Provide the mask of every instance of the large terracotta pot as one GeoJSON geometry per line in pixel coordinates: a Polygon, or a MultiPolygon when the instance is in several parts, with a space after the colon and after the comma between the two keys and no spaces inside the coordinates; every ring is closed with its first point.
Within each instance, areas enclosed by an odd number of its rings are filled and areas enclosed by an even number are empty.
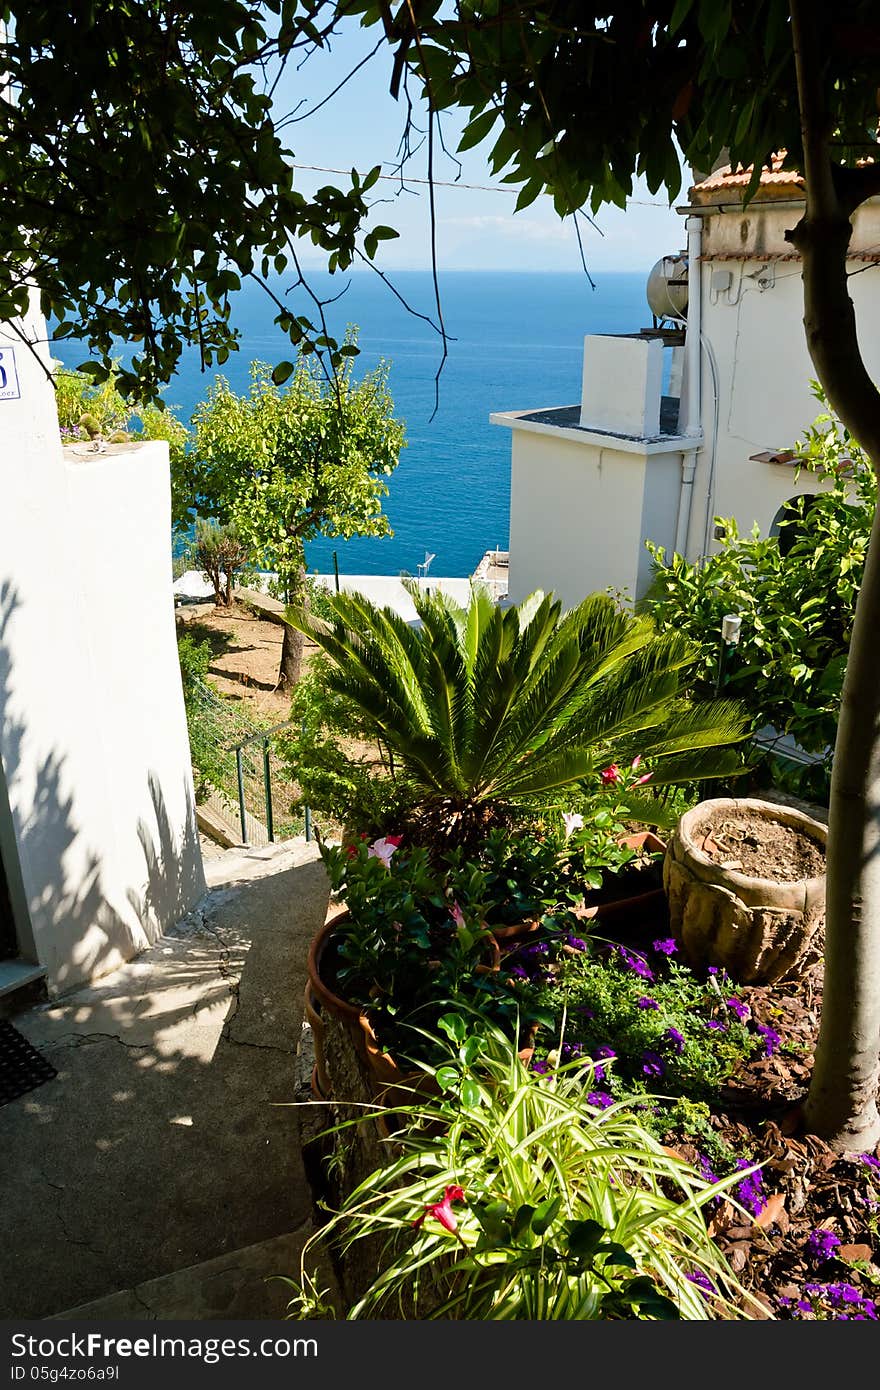
{"type": "Polygon", "coordinates": [[[798,810],[757,799],[719,798],[702,802],[682,816],[668,846],[663,867],[664,885],[669,901],[670,927],[691,963],[721,965],[739,983],[767,983],[797,976],[819,957],[813,939],[825,920],[825,874],[790,881],[758,877],[716,863],[701,847],[703,838],[696,829],[748,812],[766,822],[798,829],[824,853],[827,835],[826,826],[798,810]]]}

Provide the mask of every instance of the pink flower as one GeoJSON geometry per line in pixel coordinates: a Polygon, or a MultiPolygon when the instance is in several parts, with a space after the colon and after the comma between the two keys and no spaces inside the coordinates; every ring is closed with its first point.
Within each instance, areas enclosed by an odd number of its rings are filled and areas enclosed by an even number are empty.
{"type": "Polygon", "coordinates": [[[631,787],[635,787],[643,784],[652,779],[653,773],[649,772],[634,780],[631,784],[631,787]]]}
{"type": "Polygon", "coordinates": [[[423,1213],[412,1223],[414,1228],[419,1228],[429,1214],[433,1216],[449,1233],[456,1233],[458,1225],[457,1220],[452,1208],[452,1202],[465,1202],[465,1195],[462,1188],[456,1185],[446,1186],[442,1201],[432,1204],[427,1204],[423,1213]]]}
{"type": "Polygon", "coordinates": [[[612,763],[606,768],[600,772],[600,777],[603,787],[607,788],[619,785],[622,779],[619,767],[616,763],[612,763]]]}
{"type": "Polygon", "coordinates": [[[453,902],[451,913],[452,918],[457,928],[463,928],[465,925],[465,918],[462,910],[457,902],[453,902]]]}
{"type": "Polygon", "coordinates": [[[381,860],[386,867],[390,867],[390,859],[400,844],[402,837],[395,836],[393,837],[382,837],[373,842],[368,849],[368,857],[375,857],[381,860]]]}
{"type": "Polygon", "coordinates": [[[576,813],[564,812],[562,817],[565,829],[565,840],[567,841],[571,834],[583,827],[584,822],[583,815],[576,813]]]}

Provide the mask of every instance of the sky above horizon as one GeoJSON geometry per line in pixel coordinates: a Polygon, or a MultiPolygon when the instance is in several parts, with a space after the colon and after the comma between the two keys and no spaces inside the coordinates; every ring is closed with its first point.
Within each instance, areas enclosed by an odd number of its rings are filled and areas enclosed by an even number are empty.
{"type": "MultiPolygon", "coordinates": [[[[362,174],[381,162],[384,175],[393,175],[405,121],[405,103],[390,96],[391,53],[385,44],[337,91],[333,92],[377,44],[378,32],[349,22],[332,41],[332,49],[316,52],[298,69],[291,63],[274,94],[277,114],[292,117],[283,133],[296,158],[295,186],[307,197],[323,184],[339,181],[339,174],[327,171],[356,169],[362,174]]],[[[581,260],[572,219],[560,220],[546,194],[520,213],[513,213],[517,190],[493,177],[488,167],[490,140],[455,159],[438,150],[435,165],[437,257],[440,270],[580,271],[581,260]]],[[[593,278],[605,271],[647,270],[662,256],[684,246],[684,219],[639,181],[626,212],[608,206],[595,218],[599,231],[582,222],[581,233],[587,267],[593,278]]],[[[376,260],[383,270],[426,269],[431,265],[429,196],[426,184],[427,152],[424,144],[407,166],[406,191],[401,191],[399,178],[382,178],[372,192],[378,203],[375,220],[399,230],[399,239],[384,243],[376,260]]],[[[462,119],[450,115],[443,120],[444,144],[454,154],[462,128],[462,119]]],[[[302,242],[304,268],[324,265],[321,253],[302,242]]]]}

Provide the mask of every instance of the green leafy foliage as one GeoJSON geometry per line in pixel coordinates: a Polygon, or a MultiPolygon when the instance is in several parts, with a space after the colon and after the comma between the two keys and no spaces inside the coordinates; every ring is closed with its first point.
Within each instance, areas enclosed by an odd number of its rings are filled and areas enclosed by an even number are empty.
{"type": "Polygon", "coordinates": [[[326,1308],[309,1265],[319,1244],[338,1240],[347,1248],[372,1235],[386,1238],[375,1279],[346,1315],[351,1319],[397,1315],[464,1320],[721,1319],[746,1317],[751,1304],[707,1233],[704,1208],[736,1178],[713,1182],[663,1149],[632,1106],[623,1103],[603,1111],[590,1104],[591,1068],[572,1063],[546,1078],[524,1068],[501,1031],[483,1028],[475,1034],[456,1016],[441,1019],[436,1042],[446,1033],[445,1059],[426,1073],[442,1083],[439,1096],[421,1095],[391,1112],[396,1127],[394,1156],[359,1185],[325,1227],[305,1245],[288,1315],[308,1318],[326,1308]]]}
{"type": "MultiPolygon", "coordinates": [[[[510,961],[521,960],[537,989],[540,1008],[554,1017],[551,1039],[563,1034],[561,1057],[590,1056],[602,1073],[600,1080],[611,1096],[631,1099],[657,1090],[694,1101],[714,1099],[721,1084],[730,1077],[738,1061],[765,1049],[762,1037],[748,1028],[748,1008],[741,1006],[746,1018],[741,1020],[728,1001],[740,1002],[739,992],[721,970],[702,979],[674,958],[675,941],[657,938],[665,950],[625,948],[587,936],[573,952],[564,937],[559,944],[524,946],[510,961]]],[[[538,1050],[546,1056],[547,1044],[538,1050]]]]}
{"type": "Polygon", "coordinates": [[[172,467],[179,467],[186,450],[189,432],[173,411],[162,402],[140,403],[123,395],[118,388],[118,361],[105,379],[97,383],[91,375],[70,371],[60,366],[55,367],[53,377],[60,430],[65,443],[97,437],[112,440],[116,437],[134,441],[163,440],[168,443],[172,467]]]}
{"type": "Polygon", "coordinates": [[[213,585],[216,604],[229,606],[232,601],[232,592],[235,576],[249,565],[249,555],[247,547],[243,542],[234,523],[223,524],[197,517],[194,524],[194,535],[188,552],[194,567],[202,571],[205,577],[213,585]]]}
{"type": "MultiPolygon", "coordinates": [[[[643,605],[662,631],[683,632],[695,643],[700,654],[691,676],[693,693],[705,699],[715,691],[722,616],[733,611],[742,617],[740,644],[729,653],[725,667],[725,691],[743,702],[756,729],[768,724],[791,734],[808,750],[818,752],[834,743],[853,620],[877,498],[876,475],[866,455],[826,407],[793,450],[815,476],[817,489],[809,505],[797,504],[778,536],[763,539],[756,528],[750,537],[740,537],[733,519],[723,519],[725,537],[718,552],[699,564],[690,564],[677,554],[667,558],[662,548],[650,546],[654,560],[654,581],[643,605]]],[[[814,394],[824,403],[822,393],[814,383],[814,394]]]]}
{"type": "Polygon", "coordinates": [[[438,868],[423,848],[400,845],[400,837],[382,837],[370,846],[365,837],[341,848],[322,843],[321,850],[333,893],[343,898],[349,915],[333,932],[336,986],[344,998],[365,1011],[382,1046],[408,1061],[432,1055],[430,1034],[443,1010],[451,1006],[492,1019],[512,1036],[541,1016],[518,1002],[499,973],[486,969],[494,954],[488,923],[492,903],[490,883],[478,864],[456,856],[438,868]]]}
{"type": "Polygon", "coordinates": [[[285,599],[303,596],[305,542],[315,536],[385,535],[390,530],[380,504],[388,489],[383,481],[396,467],[404,443],[403,426],[394,419],[385,363],[356,381],[348,359],[335,386],[329,385],[315,359],[300,353],[288,384],[280,390],[267,363],[252,363],[250,392],[239,397],[221,377],[193,413],[193,446],[176,472],[177,522],[188,522],[191,507],[224,524],[232,524],[254,563],[276,573],[285,599]]]}
{"type": "Polygon", "coordinates": [[[212,730],[205,719],[203,693],[206,689],[206,679],[212,656],[210,642],[196,640],[191,633],[178,633],[177,642],[196,799],[197,803],[205,802],[213,787],[222,787],[228,780],[228,755],[219,746],[212,730]]]}
{"type": "MultiPolygon", "coordinates": [[[[315,311],[311,319],[278,297],[266,277],[299,271],[298,242],[320,250],[331,272],[370,263],[395,229],[371,223],[371,196],[379,167],[303,194],[297,187],[287,124],[269,95],[282,67],[291,73],[300,52],[327,48],[344,24],[380,25],[392,55],[392,92],[423,96],[435,113],[456,107],[465,115],[462,149],[490,140],[492,172],[520,188],[519,207],[546,192],[560,215],[608,203],[623,207],[638,174],[673,200],[681,190],[681,152],[690,168],[710,169],[722,151],[756,171],[773,150],[785,149],[794,168],[802,154],[787,0],[678,1],[647,13],[641,0],[606,6],[559,0],[549,9],[530,0],[431,0],[393,9],[383,0],[211,0],[158,10],[152,0],[112,0],[70,7],[6,0],[0,14],[9,23],[0,60],[16,99],[0,108],[0,182],[17,193],[1,205],[0,320],[24,313],[34,282],[59,337],[83,340],[92,356],[86,367],[97,384],[106,379],[120,339],[139,348],[118,379],[124,393],[150,398],[170,380],[186,346],[198,348],[203,367],[221,366],[238,346],[236,293],[246,279],[264,287],[277,325],[293,345],[323,355],[329,370],[338,370],[355,347],[332,339],[315,311]]],[[[816,9],[820,50],[829,60],[817,79],[830,109],[828,136],[849,172],[876,137],[874,0],[842,0],[816,9]]]]}
{"type": "Polygon", "coordinates": [[[325,676],[327,687],[357,708],[364,727],[390,751],[420,796],[426,825],[469,846],[481,836],[500,807],[541,798],[582,783],[595,792],[597,770],[614,757],[625,765],[641,755],[652,769],[653,785],[714,775],[740,765],[733,745],[746,735],[745,721],[730,701],[692,707],[679,696],[679,675],[694,659],[690,644],[677,633],[657,634],[650,620],[622,613],[607,595],[595,594],[563,616],[561,603],[540,592],[503,611],[482,588],[474,585],[468,608],[409,584],[420,622],[417,628],[354,592],[329,595],[330,621],[293,611],[289,620],[321,647],[334,663],[325,676]]]}

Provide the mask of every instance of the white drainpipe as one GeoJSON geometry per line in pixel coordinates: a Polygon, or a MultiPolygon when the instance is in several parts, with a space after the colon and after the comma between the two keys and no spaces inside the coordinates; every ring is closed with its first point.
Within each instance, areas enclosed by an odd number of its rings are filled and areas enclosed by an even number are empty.
{"type": "MultiPolygon", "coordinates": [[[[688,238],[688,298],[686,344],[687,414],[683,431],[686,436],[700,436],[702,428],[701,359],[701,246],[702,224],[700,217],[690,215],[685,222],[688,238]]],[[[701,445],[696,445],[691,449],[684,449],[682,455],[682,473],[675,542],[675,552],[686,555],[697,455],[701,445]]]]}

